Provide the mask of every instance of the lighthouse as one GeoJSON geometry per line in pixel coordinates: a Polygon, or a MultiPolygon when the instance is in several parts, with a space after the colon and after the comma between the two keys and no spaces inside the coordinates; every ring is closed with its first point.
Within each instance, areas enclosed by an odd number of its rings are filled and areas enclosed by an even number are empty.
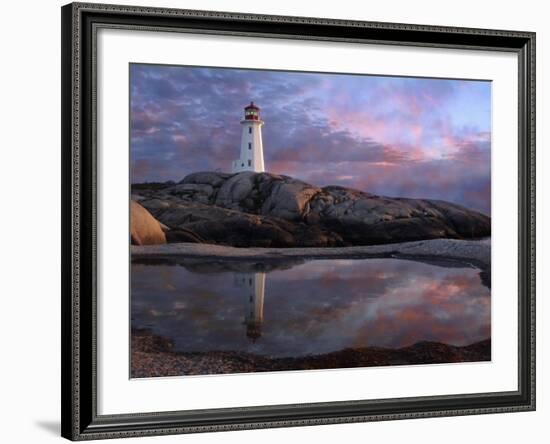
{"type": "Polygon", "coordinates": [[[260,109],[252,102],[244,108],[244,119],[241,120],[242,130],[240,153],[240,158],[232,162],[232,172],[236,173],[244,171],[263,172],[265,171],[261,128],[264,123],[260,118],[260,109]]]}

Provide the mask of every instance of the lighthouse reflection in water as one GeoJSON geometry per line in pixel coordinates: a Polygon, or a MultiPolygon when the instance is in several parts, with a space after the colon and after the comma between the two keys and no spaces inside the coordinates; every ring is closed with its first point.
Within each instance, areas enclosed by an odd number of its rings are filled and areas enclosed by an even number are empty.
{"type": "Polygon", "coordinates": [[[400,348],[422,341],[435,341],[458,346],[467,345],[490,337],[490,290],[485,286],[478,270],[470,267],[448,266],[389,258],[361,260],[316,260],[274,268],[267,264],[242,264],[235,262],[199,262],[132,264],[132,288],[131,311],[133,328],[147,330],[172,342],[176,351],[187,353],[205,353],[219,351],[248,352],[268,357],[295,357],[325,353],[349,348],[372,347],[400,348]]]}
{"type": "Polygon", "coordinates": [[[234,280],[235,286],[243,289],[243,293],[246,299],[246,310],[244,322],[246,329],[246,336],[255,342],[262,334],[263,314],[264,306],[265,284],[266,274],[262,272],[256,273],[235,273],[234,280]]]}

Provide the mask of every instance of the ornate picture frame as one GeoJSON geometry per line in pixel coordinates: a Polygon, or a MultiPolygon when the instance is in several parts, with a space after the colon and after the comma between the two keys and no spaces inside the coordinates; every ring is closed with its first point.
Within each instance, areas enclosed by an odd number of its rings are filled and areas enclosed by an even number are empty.
{"type": "Polygon", "coordinates": [[[78,3],[71,3],[62,8],[62,330],[62,436],[71,440],[97,439],[277,427],[526,411],[535,410],[535,33],[527,32],[309,18],[78,3]],[[97,74],[97,35],[99,29],[116,29],[134,32],[194,33],[223,36],[255,37],[355,44],[380,45],[510,53],[518,60],[518,139],[517,148],[518,170],[518,233],[510,238],[510,242],[517,240],[518,261],[517,316],[517,390],[438,395],[284,404],[166,411],[148,411],[136,413],[98,414],[98,329],[101,314],[97,305],[98,284],[97,265],[98,249],[103,247],[97,243],[97,219],[102,209],[98,207],[97,184],[102,177],[97,156],[98,87],[97,74]]]}

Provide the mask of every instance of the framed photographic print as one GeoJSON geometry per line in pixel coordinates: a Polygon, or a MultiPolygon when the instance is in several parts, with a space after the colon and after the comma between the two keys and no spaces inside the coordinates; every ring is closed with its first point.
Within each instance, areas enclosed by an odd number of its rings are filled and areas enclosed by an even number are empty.
{"type": "Polygon", "coordinates": [[[62,260],[62,436],[75,440],[521,411],[535,409],[535,34],[523,32],[75,3],[62,7],[62,260]]]}

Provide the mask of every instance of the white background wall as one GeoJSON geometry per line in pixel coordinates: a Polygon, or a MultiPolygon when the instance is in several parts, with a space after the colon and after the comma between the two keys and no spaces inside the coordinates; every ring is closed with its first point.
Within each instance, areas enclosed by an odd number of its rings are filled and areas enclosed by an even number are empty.
{"type": "MultiPolygon", "coordinates": [[[[0,327],[2,345],[0,372],[1,440],[8,443],[43,443],[59,441],[60,379],[60,197],[60,7],[64,2],[56,0],[12,1],[2,3],[0,33],[0,123],[1,133],[0,184],[2,192],[0,260],[2,264],[0,327]]],[[[195,0],[131,1],[117,0],[117,3],[288,15],[303,15],[351,19],[536,31],[537,37],[538,211],[538,369],[538,412],[297,428],[134,439],[125,442],[235,443],[324,442],[366,441],[391,443],[402,441],[428,443],[501,442],[547,442],[550,394],[545,378],[547,372],[549,328],[544,325],[548,306],[543,299],[548,282],[545,258],[550,248],[542,229],[549,219],[550,204],[543,202],[550,183],[542,174],[550,168],[543,148],[550,96],[544,77],[550,53],[550,34],[547,30],[550,18],[543,1],[495,1],[463,0],[452,2],[416,0],[396,0],[361,2],[356,0],[320,1],[303,1],[195,0]]]]}

